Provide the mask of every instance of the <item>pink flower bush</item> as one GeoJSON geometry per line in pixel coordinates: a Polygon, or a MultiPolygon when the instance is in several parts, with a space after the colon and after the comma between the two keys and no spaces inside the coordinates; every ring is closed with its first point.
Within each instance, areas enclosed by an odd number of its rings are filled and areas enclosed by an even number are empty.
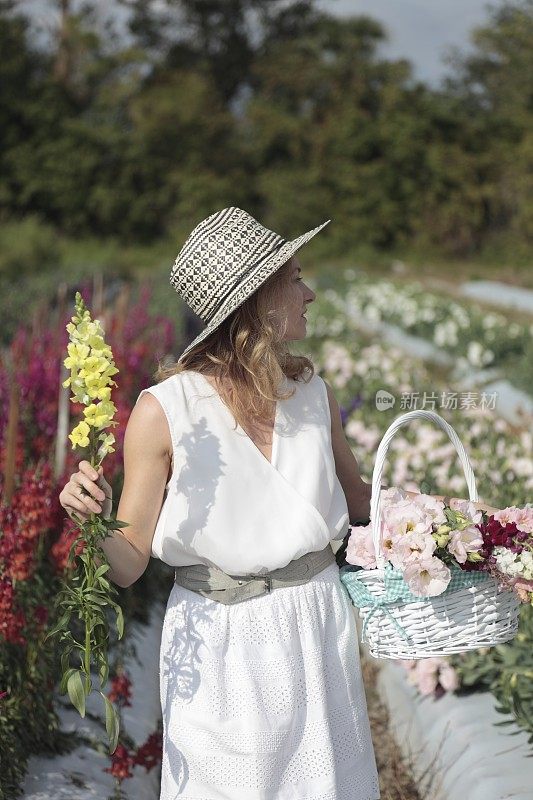
{"type": "Polygon", "coordinates": [[[446,692],[453,692],[459,688],[459,679],[456,671],[444,657],[432,657],[416,660],[401,659],[396,661],[408,671],[407,682],[416,687],[421,694],[425,696],[433,695],[437,698],[446,692]]]}

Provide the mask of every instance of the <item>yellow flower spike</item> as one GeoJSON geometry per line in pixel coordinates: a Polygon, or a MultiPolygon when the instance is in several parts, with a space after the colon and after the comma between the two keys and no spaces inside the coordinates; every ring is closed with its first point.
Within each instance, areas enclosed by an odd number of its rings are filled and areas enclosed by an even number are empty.
{"type": "Polygon", "coordinates": [[[97,398],[101,400],[110,400],[111,394],[111,387],[106,386],[99,389],[98,388],[97,394],[97,398]]]}
{"type": "Polygon", "coordinates": [[[75,449],[75,447],[87,447],[90,441],[88,435],[90,430],[90,426],[85,422],[81,421],[73,430],[69,436],[72,443],[72,449],[75,449]]]}
{"type": "Polygon", "coordinates": [[[86,345],[74,343],[70,343],[67,347],[69,355],[64,361],[64,364],[68,369],[79,365],[88,357],[90,350],[86,345]]]}
{"type": "Polygon", "coordinates": [[[87,423],[96,427],[101,428],[105,426],[107,422],[111,419],[116,412],[116,406],[109,400],[103,400],[98,404],[91,403],[84,411],[84,413],[87,423]]]}
{"type": "MultiPolygon", "coordinates": [[[[89,430],[101,429],[117,423],[112,423],[112,418],[117,410],[111,399],[111,386],[118,385],[110,377],[119,372],[114,363],[111,348],[105,342],[103,329],[99,320],[93,320],[79,292],[76,292],[76,314],[67,326],[70,341],[67,347],[68,355],[64,362],[65,366],[71,370],[71,376],[62,384],[66,387],[70,386],[72,391],[71,401],[84,405],[84,419],[73,430],[70,438],[74,443],[90,438],[89,430]]],[[[107,444],[112,444],[110,439],[107,444]]]]}
{"type": "MultiPolygon", "coordinates": [[[[118,593],[113,585],[102,577],[100,565],[108,563],[101,545],[111,532],[127,527],[129,523],[110,517],[104,518],[92,511],[87,520],[79,523],[80,533],[78,540],[84,540],[83,559],[72,556],[75,572],[73,580],[77,589],[73,592],[70,576],[58,597],[58,615],[62,622],[50,635],[55,635],[70,628],[70,618],[85,620],[85,629],[75,645],[81,652],[81,666],[69,677],[70,669],[67,665],[62,681],[69,684],[69,697],[83,718],[86,698],[92,690],[91,661],[93,652],[100,651],[96,660],[100,677],[100,692],[105,702],[106,728],[110,742],[110,755],[116,750],[121,719],[112,703],[102,693],[102,677],[108,674],[107,652],[100,637],[95,637],[95,618],[103,626],[106,640],[109,626],[107,617],[104,613],[104,606],[112,606],[116,610],[118,638],[122,638],[124,631],[123,613],[118,603],[118,593]],[[90,596],[91,613],[87,617],[87,600],[90,596]]],[[[70,400],[83,406],[83,418],[68,435],[73,447],[88,447],[87,461],[98,471],[104,456],[114,451],[115,438],[112,433],[105,433],[102,429],[119,425],[112,418],[117,409],[111,399],[111,386],[118,386],[111,376],[119,372],[114,363],[111,348],[104,342],[104,332],[98,319],[93,321],[80,293],[76,291],[75,306],[76,312],[67,328],[69,335],[68,353],[64,363],[70,370],[70,377],[62,383],[71,389],[70,400]]]]}
{"type": "Polygon", "coordinates": [[[99,438],[101,440],[101,444],[98,450],[97,455],[100,460],[108,454],[108,453],[115,452],[114,448],[112,446],[115,442],[115,438],[113,434],[101,434],[99,438]]]}

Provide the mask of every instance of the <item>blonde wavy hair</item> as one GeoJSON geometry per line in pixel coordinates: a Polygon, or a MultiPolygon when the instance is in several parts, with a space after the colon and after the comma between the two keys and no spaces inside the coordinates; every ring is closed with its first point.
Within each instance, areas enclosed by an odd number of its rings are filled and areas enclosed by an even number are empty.
{"type": "Polygon", "coordinates": [[[292,257],[279,268],[209,336],[189,352],[182,361],[158,366],[154,376],[156,383],[187,370],[197,371],[215,377],[218,391],[239,425],[244,428],[250,422],[263,422],[270,417],[271,404],[279,399],[286,399],[294,393],[294,388],[286,393],[278,393],[277,388],[284,376],[298,381],[309,382],[314,374],[313,362],[305,356],[291,353],[284,337],[287,329],[287,317],[279,313],[291,279],[292,257]]]}

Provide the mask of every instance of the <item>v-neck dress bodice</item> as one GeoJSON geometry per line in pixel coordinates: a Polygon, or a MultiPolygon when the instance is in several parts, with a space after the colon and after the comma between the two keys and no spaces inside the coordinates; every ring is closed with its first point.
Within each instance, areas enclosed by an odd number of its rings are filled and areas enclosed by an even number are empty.
{"type": "Polygon", "coordinates": [[[185,566],[200,563],[216,566],[231,574],[263,573],[284,566],[307,552],[321,550],[332,540],[342,539],[348,531],[349,521],[346,499],[336,474],[331,439],[331,422],[326,387],[321,377],[315,373],[308,383],[284,378],[283,389],[294,389],[293,396],[277,401],[270,462],[240,426],[236,427],[234,417],[215,388],[201,373],[185,370],[141,391],[137,399],[147,390],[156,397],[163,409],[169,426],[173,451],[173,470],[167,484],[152,543],[151,555],[172,566],[185,566]]]}

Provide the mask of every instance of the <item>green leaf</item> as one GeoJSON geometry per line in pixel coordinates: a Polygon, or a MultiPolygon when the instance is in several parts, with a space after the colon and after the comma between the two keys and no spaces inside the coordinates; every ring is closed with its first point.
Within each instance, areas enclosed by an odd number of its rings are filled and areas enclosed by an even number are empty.
{"type": "Polygon", "coordinates": [[[117,616],[116,625],[117,623],[118,639],[122,639],[124,632],[124,621],[123,614],[122,610],[120,606],[116,606],[116,612],[117,616]]]}
{"type": "Polygon", "coordinates": [[[64,695],[67,691],[67,684],[70,677],[74,672],[77,672],[76,668],[67,668],[67,669],[62,676],[60,683],[59,689],[59,693],[64,695]]]}
{"type": "Polygon", "coordinates": [[[43,641],[47,641],[47,640],[61,631],[66,629],[70,620],[71,614],[70,610],[63,614],[57,622],[55,626],[46,634],[43,641]]]}
{"type": "Polygon", "coordinates": [[[86,592],[84,596],[86,602],[92,603],[96,603],[96,604],[101,606],[105,606],[109,605],[109,601],[107,598],[103,598],[95,593],[96,592],[90,591],[92,592],[86,592]]]}
{"type": "Polygon", "coordinates": [[[85,692],[80,672],[79,670],[73,670],[70,675],[67,684],[67,688],[70,700],[83,719],[85,715],[85,692]]]}
{"type": "Polygon", "coordinates": [[[107,697],[101,692],[100,693],[105,703],[106,721],[106,730],[109,738],[110,746],[109,754],[112,755],[115,751],[118,743],[119,727],[120,726],[118,713],[113,705],[107,697]]]}
{"type": "Polygon", "coordinates": [[[61,670],[63,674],[68,670],[70,662],[70,654],[73,648],[71,647],[66,647],[61,655],[61,670]]]}
{"type": "Polygon", "coordinates": [[[109,667],[106,661],[104,659],[99,667],[98,673],[99,675],[100,685],[102,689],[108,681],[109,673],[109,667]]]}
{"type": "Polygon", "coordinates": [[[94,575],[94,578],[97,579],[101,577],[104,573],[110,569],[110,565],[108,564],[103,564],[99,566],[94,575]]]}
{"type": "Polygon", "coordinates": [[[113,519],[107,520],[101,520],[102,526],[109,531],[109,530],[113,530],[131,526],[131,523],[126,522],[113,519]]]}

